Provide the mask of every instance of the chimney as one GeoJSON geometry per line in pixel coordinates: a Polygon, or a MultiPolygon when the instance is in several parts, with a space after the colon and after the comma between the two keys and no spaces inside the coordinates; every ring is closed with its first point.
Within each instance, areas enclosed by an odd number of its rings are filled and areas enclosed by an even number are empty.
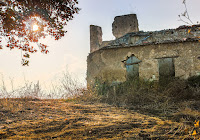
{"type": "Polygon", "coordinates": [[[91,53],[99,49],[99,48],[102,43],[102,31],[101,27],[94,25],[90,25],[90,53],[91,53]]]}

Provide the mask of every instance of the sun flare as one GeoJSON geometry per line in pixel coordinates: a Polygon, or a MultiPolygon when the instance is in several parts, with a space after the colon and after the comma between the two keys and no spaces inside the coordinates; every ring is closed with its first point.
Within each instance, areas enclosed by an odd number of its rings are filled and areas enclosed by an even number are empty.
{"type": "Polygon", "coordinates": [[[39,26],[36,24],[35,23],[32,27],[33,32],[34,31],[38,31],[39,30],[39,26]]]}

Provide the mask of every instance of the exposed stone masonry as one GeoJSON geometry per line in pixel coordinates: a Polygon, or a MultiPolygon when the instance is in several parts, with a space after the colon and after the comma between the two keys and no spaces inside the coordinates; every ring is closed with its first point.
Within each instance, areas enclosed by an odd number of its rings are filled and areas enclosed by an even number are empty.
{"type": "Polygon", "coordinates": [[[138,76],[142,79],[149,80],[159,80],[162,75],[166,75],[170,74],[172,76],[183,78],[185,79],[192,76],[196,75],[200,75],[200,45],[199,41],[200,35],[200,25],[188,26],[181,26],[176,29],[172,29],[150,32],[138,31],[138,26],[137,19],[136,15],[117,16],[113,24],[113,34],[117,39],[110,41],[102,41],[102,35],[101,28],[95,25],[90,26],[91,31],[91,52],[87,59],[87,81],[89,85],[94,83],[95,79],[99,79],[113,83],[126,81],[129,72],[138,72],[138,76]],[[130,29],[130,24],[126,23],[133,23],[135,20],[134,29],[130,29]],[[169,73],[163,73],[163,69],[170,69],[169,73]],[[139,60],[141,61],[136,65],[132,61],[139,60]],[[128,60],[132,62],[129,63],[132,65],[127,65],[128,60]],[[133,19],[129,20],[131,16],[133,19]]]}
{"type": "Polygon", "coordinates": [[[117,38],[118,38],[128,33],[133,32],[138,32],[139,30],[138,26],[138,22],[136,14],[128,14],[130,15],[119,16],[115,17],[114,20],[114,21],[112,25],[112,29],[113,35],[117,38]]]}
{"type": "Polygon", "coordinates": [[[102,43],[102,31],[101,27],[93,25],[90,25],[90,52],[95,52],[93,51],[99,50],[100,46],[102,43]]]}
{"type": "MultiPolygon", "coordinates": [[[[128,46],[129,48],[130,44],[132,46],[144,45],[155,44],[170,43],[177,42],[194,41],[198,41],[200,36],[200,29],[199,31],[200,25],[196,25],[192,27],[190,26],[180,26],[179,28],[175,29],[171,29],[158,31],[150,32],[144,32],[142,31],[129,33],[115,40],[104,46],[104,48],[111,48],[121,46],[128,46]]],[[[103,49],[103,46],[102,47],[103,49]]]]}

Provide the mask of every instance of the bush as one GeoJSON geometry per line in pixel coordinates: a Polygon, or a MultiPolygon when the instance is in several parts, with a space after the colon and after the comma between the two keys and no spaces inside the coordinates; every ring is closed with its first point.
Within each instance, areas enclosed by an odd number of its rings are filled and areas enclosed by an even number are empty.
{"type": "Polygon", "coordinates": [[[198,76],[193,76],[187,79],[187,81],[188,85],[189,85],[193,87],[200,87],[200,75],[198,76]]]}
{"type": "Polygon", "coordinates": [[[162,83],[154,81],[152,82],[139,79],[135,80],[133,79],[129,79],[123,83],[115,84],[110,84],[107,82],[103,82],[100,80],[96,80],[96,84],[93,88],[98,98],[94,97],[100,102],[106,103],[118,106],[121,106],[132,109],[137,110],[141,113],[157,115],[157,116],[168,117],[173,116],[173,114],[182,109],[186,107],[185,102],[188,102],[187,107],[190,106],[190,101],[199,100],[200,96],[200,87],[195,83],[199,83],[198,78],[197,77],[186,80],[175,78],[167,79],[167,81],[163,81],[162,83]],[[190,86],[194,84],[196,86],[190,86]]]}
{"type": "Polygon", "coordinates": [[[191,94],[188,88],[186,81],[181,79],[175,79],[173,80],[167,84],[165,88],[160,92],[163,92],[168,98],[173,100],[174,101],[178,101],[182,100],[189,99],[191,98],[191,94]]]}
{"type": "Polygon", "coordinates": [[[129,80],[123,83],[115,84],[110,84],[107,82],[101,82],[101,80],[96,80],[94,88],[96,91],[98,95],[102,97],[102,101],[107,103],[116,105],[120,106],[125,105],[130,105],[128,104],[134,105],[139,103],[146,103],[150,101],[148,100],[152,100],[145,94],[148,94],[151,89],[151,92],[155,92],[156,91],[155,88],[157,83],[146,81],[141,80],[137,79],[138,80],[130,79],[129,80]]]}

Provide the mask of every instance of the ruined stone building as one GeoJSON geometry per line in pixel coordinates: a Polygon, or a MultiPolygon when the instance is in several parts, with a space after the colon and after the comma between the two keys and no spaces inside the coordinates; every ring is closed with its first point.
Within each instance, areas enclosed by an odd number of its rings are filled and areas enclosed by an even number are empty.
{"type": "Polygon", "coordinates": [[[158,80],[163,77],[178,77],[186,79],[191,76],[200,75],[200,44],[199,40],[200,36],[200,25],[188,26],[181,26],[175,29],[170,29],[158,31],[150,32],[144,32],[139,30],[137,17],[135,14],[119,16],[115,17],[114,21],[112,25],[112,30],[113,34],[116,38],[115,40],[107,41],[102,41],[102,32],[101,27],[93,25],[90,26],[90,53],[87,59],[87,81],[89,85],[95,82],[95,79],[100,79],[103,81],[107,81],[111,83],[120,82],[126,81],[127,78],[132,76],[134,77],[138,77],[145,80],[158,80]]]}

